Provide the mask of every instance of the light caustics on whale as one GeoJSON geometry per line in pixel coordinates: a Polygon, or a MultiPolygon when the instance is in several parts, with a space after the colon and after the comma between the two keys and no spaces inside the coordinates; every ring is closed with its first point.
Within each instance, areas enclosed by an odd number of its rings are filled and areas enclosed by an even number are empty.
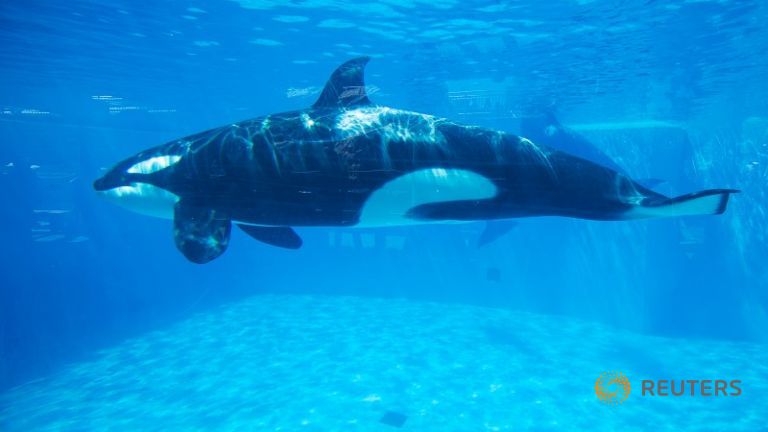
{"type": "Polygon", "coordinates": [[[147,150],[120,163],[93,184],[96,190],[108,199],[143,214],[173,219],[175,246],[192,262],[205,263],[221,255],[228,246],[232,222],[256,240],[286,248],[299,248],[303,243],[292,227],[299,226],[370,227],[489,220],[489,230],[481,242],[486,242],[506,231],[491,226],[495,220],[540,216],[560,216],[600,220],[613,220],[723,213],[732,189],[712,189],[673,198],[652,191],[620,171],[519,136],[478,127],[460,125],[439,117],[372,104],[365,91],[364,70],[368,57],[349,60],[334,71],[315,104],[304,110],[267,115],[206,131],[147,150]]]}

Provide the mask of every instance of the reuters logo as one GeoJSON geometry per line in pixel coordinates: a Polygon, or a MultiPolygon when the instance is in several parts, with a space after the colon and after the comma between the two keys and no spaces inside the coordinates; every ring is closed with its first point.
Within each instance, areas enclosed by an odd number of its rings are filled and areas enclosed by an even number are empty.
{"type": "Polygon", "coordinates": [[[622,372],[603,372],[598,378],[595,384],[595,391],[597,396],[600,401],[606,404],[622,404],[628,397],[631,390],[631,386],[627,377],[622,372]]]}

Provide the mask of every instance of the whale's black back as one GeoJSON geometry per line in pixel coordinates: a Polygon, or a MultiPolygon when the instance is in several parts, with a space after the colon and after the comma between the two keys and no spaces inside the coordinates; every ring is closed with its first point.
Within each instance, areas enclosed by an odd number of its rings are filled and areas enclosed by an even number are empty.
{"type": "Polygon", "coordinates": [[[342,110],[314,109],[279,114],[238,123],[193,137],[188,155],[175,169],[195,173],[181,178],[174,190],[186,200],[220,210],[235,220],[256,224],[301,226],[322,225],[352,226],[358,222],[361,211],[371,194],[392,180],[419,170],[440,168],[470,171],[490,180],[499,189],[497,198],[467,202],[441,203],[434,208],[415,209],[409,217],[426,220],[457,220],[490,219],[552,214],[588,216],[587,211],[602,215],[622,211],[626,205],[616,201],[603,208],[585,207],[590,194],[616,195],[633,186],[628,180],[607,181],[617,174],[611,170],[505,133],[460,125],[430,116],[371,105],[342,110]],[[358,121],[350,126],[345,119],[358,121]]]}

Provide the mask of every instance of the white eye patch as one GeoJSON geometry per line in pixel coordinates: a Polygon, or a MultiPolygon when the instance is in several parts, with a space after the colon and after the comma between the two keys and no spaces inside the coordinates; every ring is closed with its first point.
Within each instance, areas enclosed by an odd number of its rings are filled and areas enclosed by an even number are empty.
{"type": "Polygon", "coordinates": [[[181,158],[181,156],[175,155],[166,155],[162,156],[157,156],[135,164],[128,169],[126,173],[131,173],[150,174],[169,167],[177,163],[181,158]]]}

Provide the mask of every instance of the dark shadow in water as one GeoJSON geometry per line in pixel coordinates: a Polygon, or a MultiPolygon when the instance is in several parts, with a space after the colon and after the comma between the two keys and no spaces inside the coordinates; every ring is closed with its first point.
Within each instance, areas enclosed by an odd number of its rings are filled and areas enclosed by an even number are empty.
{"type": "Polygon", "coordinates": [[[513,349],[519,354],[527,356],[534,356],[538,354],[536,349],[528,342],[521,337],[521,335],[513,330],[507,328],[494,326],[490,326],[483,329],[491,344],[508,346],[513,349]]]}

